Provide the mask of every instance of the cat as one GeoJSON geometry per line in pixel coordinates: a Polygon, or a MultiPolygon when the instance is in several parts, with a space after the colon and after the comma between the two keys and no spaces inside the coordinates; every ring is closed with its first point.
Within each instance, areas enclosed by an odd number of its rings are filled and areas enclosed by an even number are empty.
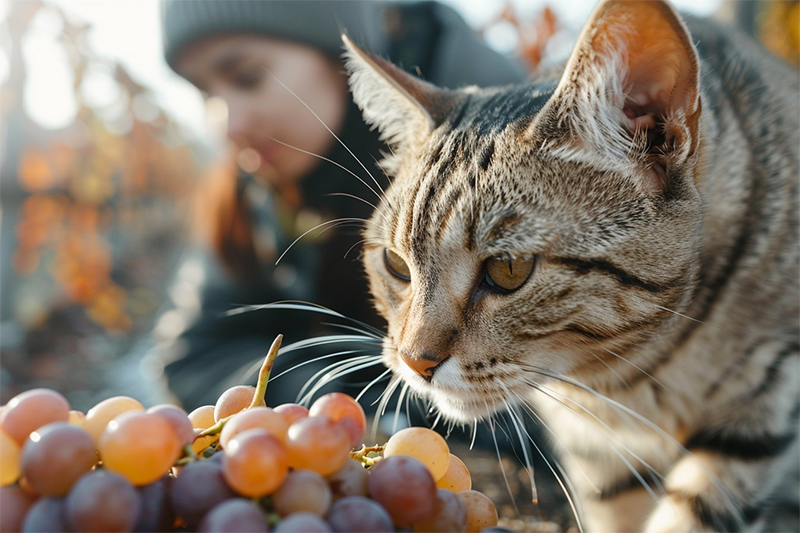
{"type": "Polygon", "coordinates": [[[376,309],[389,322],[382,357],[394,374],[451,421],[470,423],[509,409],[518,414],[532,406],[549,428],[579,507],[577,516],[588,531],[758,530],[775,527],[776,509],[788,507],[788,518],[796,520],[800,472],[797,433],[800,412],[798,191],[800,132],[798,73],[734,30],[678,14],[666,1],[608,1],[598,4],[565,65],[553,77],[502,88],[441,90],[345,40],[345,58],[355,102],[391,149],[382,164],[394,180],[366,226],[363,259],[376,309]]]}

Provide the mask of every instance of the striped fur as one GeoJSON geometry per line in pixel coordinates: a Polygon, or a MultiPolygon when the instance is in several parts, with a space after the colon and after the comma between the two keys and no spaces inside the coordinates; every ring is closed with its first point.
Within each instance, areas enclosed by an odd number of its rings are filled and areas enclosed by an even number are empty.
{"type": "Polygon", "coordinates": [[[348,66],[356,101],[396,149],[386,165],[395,179],[369,223],[364,259],[377,309],[389,321],[384,363],[449,419],[467,424],[513,405],[534,405],[552,430],[579,500],[584,524],[592,531],[798,530],[800,375],[798,193],[800,122],[798,74],[735,32],[700,20],[682,19],[665,3],[607,1],[596,9],[561,77],[508,88],[438,91],[348,44],[348,66]],[[534,272],[521,288],[507,294],[485,285],[485,261],[491,258],[536,257],[534,272]],[[384,249],[394,250],[410,266],[411,282],[394,277],[385,267],[384,249]],[[441,361],[428,378],[416,374],[401,358],[441,361]]]}

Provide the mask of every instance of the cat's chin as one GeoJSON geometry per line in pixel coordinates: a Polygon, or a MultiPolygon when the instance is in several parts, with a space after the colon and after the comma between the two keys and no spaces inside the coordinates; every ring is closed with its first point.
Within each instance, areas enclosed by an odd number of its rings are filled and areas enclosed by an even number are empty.
{"type": "Polygon", "coordinates": [[[462,399],[450,394],[440,393],[435,393],[430,395],[434,405],[439,412],[448,420],[458,423],[471,423],[491,418],[496,413],[505,409],[505,405],[497,405],[491,402],[475,401],[469,400],[464,402],[462,399]]]}

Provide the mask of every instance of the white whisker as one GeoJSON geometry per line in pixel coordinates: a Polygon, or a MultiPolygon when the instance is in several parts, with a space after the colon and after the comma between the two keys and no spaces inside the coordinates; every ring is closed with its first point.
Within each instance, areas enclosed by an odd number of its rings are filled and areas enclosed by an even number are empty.
{"type": "Polygon", "coordinates": [[[380,381],[386,377],[390,372],[391,374],[391,369],[387,369],[377,377],[371,381],[368,385],[364,387],[360,393],[355,397],[357,403],[361,398],[372,386],[380,381]]]}
{"type": "Polygon", "coordinates": [[[334,138],[339,142],[367,173],[385,196],[385,192],[372,174],[360,160],[340,138],[332,131],[310,106],[309,106],[293,91],[271,72],[265,68],[266,71],[283,87],[311,112],[313,115],[334,138]]]}

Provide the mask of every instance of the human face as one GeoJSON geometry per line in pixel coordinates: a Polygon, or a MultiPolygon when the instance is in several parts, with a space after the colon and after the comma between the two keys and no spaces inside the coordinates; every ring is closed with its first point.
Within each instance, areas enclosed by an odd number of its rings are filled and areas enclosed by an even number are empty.
{"type": "Polygon", "coordinates": [[[297,182],[310,172],[320,161],[317,157],[301,152],[297,148],[324,157],[336,140],[315,115],[334,132],[340,132],[344,123],[347,105],[347,82],[340,63],[330,59],[314,48],[294,42],[254,35],[232,35],[211,38],[190,46],[177,60],[177,69],[179,73],[208,95],[222,98],[228,106],[228,135],[240,149],[251,148],[261,157],[261,166],[257,173],[276,187],[297,182]]]}

